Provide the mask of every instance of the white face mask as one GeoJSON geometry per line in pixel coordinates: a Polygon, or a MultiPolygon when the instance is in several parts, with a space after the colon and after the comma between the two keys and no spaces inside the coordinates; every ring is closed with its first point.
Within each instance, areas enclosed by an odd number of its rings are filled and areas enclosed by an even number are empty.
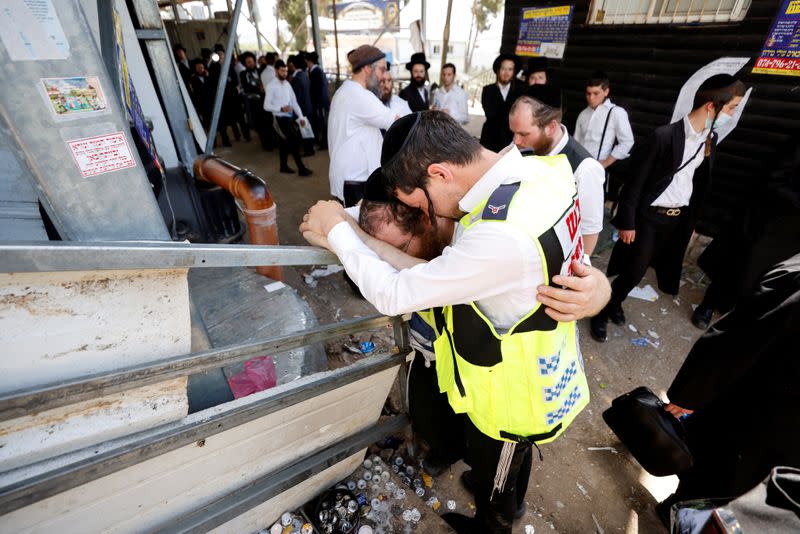
{"type": "Polygon", "coordinates": [[[708,113],[705,124],[705,129],[710,129],[713,122],[715,129],[723,127],[729,123],[732,119],[732,117],[726,113],[720,110],[715,123],[708,113]]]}

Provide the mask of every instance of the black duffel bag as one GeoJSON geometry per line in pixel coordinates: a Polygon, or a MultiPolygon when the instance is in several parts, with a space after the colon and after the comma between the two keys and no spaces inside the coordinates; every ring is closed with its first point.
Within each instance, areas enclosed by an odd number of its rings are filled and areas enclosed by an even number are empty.
{"type": "Polygon", "coordinates": [[[693,462],[692,457],[686,442],[685,431],[681,422],[664,409],[664,403],[649,388],[640,387],[613,400],[611,407],[603,412],[603,419],[644,469],[654,476],[664,476],[680,473],[690,468],[693,462]]]}

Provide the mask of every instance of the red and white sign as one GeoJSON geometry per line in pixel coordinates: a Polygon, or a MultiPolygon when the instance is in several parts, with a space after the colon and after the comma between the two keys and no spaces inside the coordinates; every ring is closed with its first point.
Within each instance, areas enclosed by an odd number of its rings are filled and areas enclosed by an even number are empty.
{"type": "Polygon", "coordinates": [[[68,141],[68,145],[83,177],[89,177],[137,166],[124,135],[121,131],[111,134],[68,141]]]}

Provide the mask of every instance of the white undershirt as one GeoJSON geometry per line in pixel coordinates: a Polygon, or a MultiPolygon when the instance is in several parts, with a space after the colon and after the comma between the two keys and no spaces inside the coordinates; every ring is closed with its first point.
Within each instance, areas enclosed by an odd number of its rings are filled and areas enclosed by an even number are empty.
{"type": "Polygon", "coordinates": [[[622,108],[613,104],[610,99],[607,99],[595,109],[587,107],[580,113],[576,123],[574,138],[594,157],[601,161],[611,156],[618,160],[627,159],[634,144],[634,138],[627,112],[622,108]],[[601,148],[601,139],[608,117],[608,124],[601,148]]]}
{"type": "MultiPolygon", "coordinates": [[[[580,205],[581,221],[581,235],[587,235],[599,234],[603,227],[605,170],[595,158],[587,158],[580,163],[573,173],[575,178],[580,205]]],[[[569,137],[566,127],[562,124],[562,138],[547,155],[551,156],[559,154],[567,144],[569,137]]]]}
{"type": "Polygon", "coordinates": [[[506,84],[502,84],[498,82],[497,84],[500,90],[502,96],[504,100],[506,100],[508,96],[511,84],[510,83],[506,84]]]}
{"type": "Polygon", "coordinates": [[[655,207],[674,208],[688,206],[692,195],[694,172],[702,163],[704,159],[704,149],[699,147],[705,143],[709,131],[705,129],[699,133],[694,130],[686,115],[683,120],[686,139],[680,165],[684,164],[694,155],[693,160],[673,176],[672,181],[664,191],[651,205],[655,207]]]}
{"type": "Polygon", "coordinates": [[[448,91],[445,87],[441,87],[434,93],[433,102],[437,110],[442,110],[446,109],[448,113],[453,119],[462,124],[466,124],[469,120],[468,109],[468,95],[463,89],[454,83],[448,91]]]}

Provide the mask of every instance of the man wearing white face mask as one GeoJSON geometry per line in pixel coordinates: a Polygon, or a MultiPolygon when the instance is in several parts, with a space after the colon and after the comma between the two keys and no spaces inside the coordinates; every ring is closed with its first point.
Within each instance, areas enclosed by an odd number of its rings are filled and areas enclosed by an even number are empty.
{"type": "Polygon", "coordinates": [[[611,222],[619,229],[619,239],[614,248],[607,271],[608,276],[618,275],[612,284],[612,297],[605,309],[591,320],[591,336],[601,343],[607,339],[607,320],[619,325],[626,323],[622,303],[629,293],[641,280],[650,264],[656,269],[659,288],[662,292],[673,295],[678,293],[682,261],[697,218],[703,207],[710,183],[716,142],[715,129],[730,121],[745,92],[743,83],[731,75],[720,74],[711,77],[701,84],[695,95],[692,111],[681,120],[658,128],[644,144],[635,148],[632,156],[629,178],[621,190],[618,210],[611,222]]]}

